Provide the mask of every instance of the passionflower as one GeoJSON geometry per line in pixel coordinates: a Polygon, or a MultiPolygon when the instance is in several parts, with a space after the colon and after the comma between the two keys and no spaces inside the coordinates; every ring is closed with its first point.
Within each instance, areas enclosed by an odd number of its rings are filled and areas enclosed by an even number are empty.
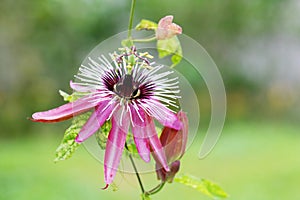
{"type": "Polygon", "coordinates": [[[34,113],[31,120],[38,122],[57,122],[69,119],[90,110],[94,109],[90,117],[82,127],[75,140],[78,143],[82,143],[99,129],[107,120],[111,121],[112,127],[109,133],[105,151],[104,162],[104,175],[107,186],[113,181],[119,164],[126,141],[126,137],[130,127],[140,157],[146,162],[150,162],[150,153],[152,153],[165,171],[169,171],[168,161],[163,146],[158,138],[154,122],[155,118],[162,126],[178,130],[182,129],[182,123],[175,114],[169,107],[170,105],[175,106],[179,91],[177,78],[168,78],[172,71],[163,71],[163,66],[156,65],[140,57],[138,58],[136,52],[117,57],[111,54],[112,61],[111,62],[104,56],[98,57],[97,60],[90,58],[87,66],[82,65],[79,69],[79,73],[75,76],[78,82],[70,82],[70,86],[75,92],[79,92],[82,96],[78,100],[47,111],[34,113]],[[135,62],[132,66],[128,67],[129,63],[128,60],[130,56],[135,58],[135,62]]]}
{"type": "Polygon", "coordinates": [[[169,16],[166,16],[159,20],[158,26],[156,30],[156,37],[158,40],[162,40],[170,38],[174,36],[182,33],[182,28],[178,25],[172,22],[173,20],[173,16],[171,15],[167,15],[169,16]]]}
{"type": "Polygon", "coordinates": [[[186,149],[186,146],[188,134],[188,119],[186,115],[183,111],[179,111],[177,115],[178,119],[182,122],[182,128],[179,130],[169,127],[164,127],[162,131],[162,133],[160,137],[161,144],[163,145],[165,154],[168,162],[170,170],[168,171],[163,167],[162,166],[158,159],[156,159],[156,171],[158,179],[162,181],[163,182],[172,182],[176,174],[179,170],[180,166],[180,160],[184,153],[186,149]]]}

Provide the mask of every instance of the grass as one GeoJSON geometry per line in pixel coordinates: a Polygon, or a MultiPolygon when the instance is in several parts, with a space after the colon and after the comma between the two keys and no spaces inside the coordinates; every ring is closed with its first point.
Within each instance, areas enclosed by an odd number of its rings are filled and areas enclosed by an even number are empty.
{"type": "MultiPolygon", "coordinates": [[[[250,122],[244,123],[236,122],[227,124],[221,137],[214,151],[204,160],[199,160],[197,156],[201,142],[196,140],[183,158],[181,172],[209,179],[219,183],[230,195],[231,200],[280,200],[284,199],[295,200],[300,199],[299,187],[300,183],[300,140],[299,127],[286,124],[281,124],[250,122]]],[[[119,188],[117,192],[103,191],[99,188],[104,187],[103,176],[103,166],[90,156],[84,148],[80,148],[76,154],[69,160],[54,164],[53,160],[54,152],[61,139],[46,133],[39,136],[24,137],[16,140],[0,140],[0,200],[30,200],[41,199],[45,200],[118,199],[139,199],[139,189],[134,175],[117,174],[116,183],[119,188]]],[[[152,198],[155,199],[201,199],[205,200],[209,198],[189,188],[173,183],[172,185],[167,184],[163,191],[152,198]]],[[[142,176],[147,188],[155,185],[155,174],[147,174],[142,176]]]]}

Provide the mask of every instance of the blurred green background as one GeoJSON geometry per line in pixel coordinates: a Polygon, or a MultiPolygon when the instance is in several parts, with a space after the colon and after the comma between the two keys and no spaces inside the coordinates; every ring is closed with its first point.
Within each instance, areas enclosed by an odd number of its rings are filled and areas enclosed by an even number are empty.
{"type": "MultiPolygon", "coordinates": [[[[183,159],[182,171],[213,180],[221,185],[233,200],[263,200],[300,199],[299,189],[300,181],[300,137],[299,133],[300,107],[300,27],[299,18],[300,5],[298,0],[254,0],[250,1],[232,0],[190,0],[184,1],[138,0],[134,24],[143,18],[155,21],[168,14],[175,15],[175,21],[183,27],[184,33],[198,41],[210,54],[218,66],[224,80],[228,101],[227,120],[221,137],[214,151],[205,160],[198,160],[197,155],[202,137],[198,137],[183,159]]],[[[57,92],[60,88],[71,93],[68,83],[73,77],[85,56],[99,43],[110,36],[126,30],[130,6],[130,0],[39,0],[22,1],[0,0],[0,136],[0,199],[7,200],[43,199],[47,200],[84,199],[139,199],[139,190],[134,176],[118,174],[117,183],[120,189],[116,192],[99,190],[103,185],[102,165],[94,159],[81,147],[72,159],[56,164],[52,162],[55,150],[69,121],[56,124],[36,124],[25,119],[34,112],[55,107],[63,103],[57,92]]],[[[196,191],[174,183],[168,186],[152,199],[209,199],[196,191]]],[[[209,103],[204,101],[201,108],[204,121],[209,118],[209,103]]],[[[143,177],[149,189],[155,182],[153,174],[143,177]]],[[[209,94],[199,92],[199,98],[209,94]]]]}

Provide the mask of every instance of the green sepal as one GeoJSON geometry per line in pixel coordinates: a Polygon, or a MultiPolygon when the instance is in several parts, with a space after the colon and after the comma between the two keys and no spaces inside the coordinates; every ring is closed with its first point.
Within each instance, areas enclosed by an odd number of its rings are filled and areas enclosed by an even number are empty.
{"type": "Polygon", "coordinates": [[[162,40],[158,40],[157,42],[157,46],[158,54],[160,58],[163,58],[167,56],[172,55],[171,59],[172,63],[172,67],[176,66],[182,59],[182,50],[180,42],[177,36],[175,36],[173,37],[168,39],[162,40]]]}
{"type": "Polygon", "coordinates": [[[132,39],[125,39],[121,41],[121,45],[124,47],[128,47],[129,48],[133,46],[133,42],[132,39]]]}
{"type": "Polygon", "coordinates": [[[139,24],[134,28],[137,30],[156,30],[158,25],[158,24],[149,20],[142,19],[139,24]]]}
{"type": "Polygon", "coordinates": [[[76,143],[75,140],[75,139],[82,127],[88,119],[91,114],[91,112],[89,112],[84,114],[83,114],[74,118],[71,125],[65,132],[63,139],[61,143],[56,150],[54,162],[65,160],[71,157],[80,144],[76,143]]]}
{"type": "Polygon", "coordinates": [[[182,58],[182,49],[180,45],[179,46],[177,50],[171,58],[171,60],[173,64],[172,63],[171,68],[174,67],[181,62],[182,58]]]}
{"type": "Polygon", "coordinates": [[[182,175],[180,176],[175,178],[174,181],[182,184],[197,190],[198,191],[214,199],[217,198],[227,198],[228,196],[228,194],[218,185],[208,180],[204,179],[199,179],[189,175],[182,175]]]}

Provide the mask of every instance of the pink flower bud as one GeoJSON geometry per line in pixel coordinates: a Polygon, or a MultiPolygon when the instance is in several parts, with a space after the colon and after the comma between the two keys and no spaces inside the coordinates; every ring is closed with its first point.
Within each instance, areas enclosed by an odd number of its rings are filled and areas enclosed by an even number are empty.
{"type": "Polygon", "coordinates": [[[173,182],[173,180],[177,172],[179,171],[180,167],[180,161],[178,160],[175,161],[170,164],[170,171],[167,172],[164,168],[161,168],[156,170],[157,176],[158,179],[164,182],[171,182],[169,183],[173,182]]]}
{"type": "Polygon", "coordinates": [[[180,111],[177,115],[178,119],[182,122],[182,127],[180,130],[176,130],[172,128],[168,127],[164,127],[164,128],[160,137],[160,140],[163,146],[167,157],[167,161],[170,163],[180,159],[184,153],[185,151],[188,133],[188,120],[186,115],[184,112],[180,111]]]}
{"type": "Polygon", "coordinates": [[[180,166],[180,159],[183,155],[185,151],[187,141],[188,131],[188,120],[186,115],[184,112],[180,111],[177,115],[178,119],[182,122],[182,127],[180,130],[176,130],[172,128],[166,127],[165,126],[160,137],[161,144],[163,145],[165,154],[166,154],[167,161],[169,164],[170,171],[168,172],[162,168],[160,164],[157,161],[156,166],[156,170],[158,179],[163,181],[164,182],[169,181],[167,182],[172,182],[175,175],[179,170],[180,166]]]}
{"type": "Polygon", "coordinates": [[[166,16],[159,21],[158,26],[156,32],[156,37],[158,40],[162,40],[170,38],[174,36],[182,33],[182,28],[178,25],[174,23],[172,23],[173,19],[173,16],[171,15],[167,16],[166,16]]]}

